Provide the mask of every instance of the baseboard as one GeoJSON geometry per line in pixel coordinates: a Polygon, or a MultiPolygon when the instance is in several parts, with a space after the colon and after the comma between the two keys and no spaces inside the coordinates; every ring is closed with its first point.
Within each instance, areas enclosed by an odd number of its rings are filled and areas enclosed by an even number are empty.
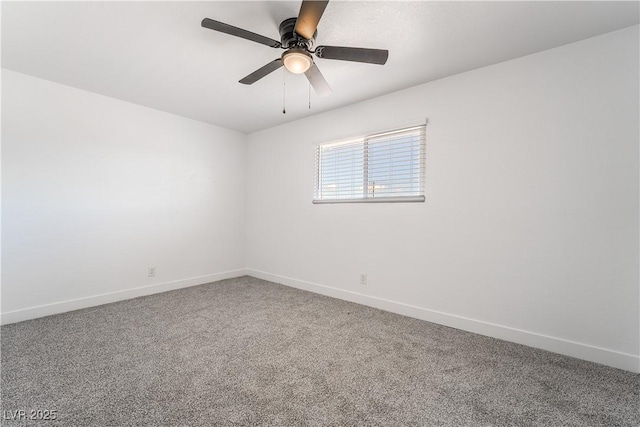
{"type": "Polygon", "coordinates": [[[199,285],[221,280],[247,275],[247,269],[236,270],[167,282],[134,288],[70,300],[17,310],[1,313],[1,324],[8,324],[22,321],[66,312],[100,305],[123,300],[199,285]]]}
{"type": "Polygon", "coordinates": [[[617,368],[633,372],[640,373],[640,357],[590,345],[554,337],[450,314],[345,290],[252,269],[247,269],[246,273],[251,276],[296,288],[368,306],[403,315],[463,330],[557,353],[617,368]]]}

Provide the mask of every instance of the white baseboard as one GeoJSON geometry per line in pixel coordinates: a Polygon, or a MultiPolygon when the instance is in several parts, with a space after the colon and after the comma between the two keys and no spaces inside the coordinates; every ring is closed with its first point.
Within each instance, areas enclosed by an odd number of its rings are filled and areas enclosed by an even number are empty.
{"type": "Polygon", "coordinates": [[[8,324],[22,321],[66,312],[114,302],[173,290],[212,282],[247,275],[247,269],[236,270],[167,282],[134,288],[54,303],[1,313],[1,324],[8,324]]]}
{"type": "Polygon", "coordinates": [[[380,298],[287,277],[252,269],[247,269],[246,273],[251,276],[308,291],[368,306],[403,315],[451,327],[561,354],[633,372],[640,373],[640,356],[628,354],[577,342],[468,318],[380,298]]]}

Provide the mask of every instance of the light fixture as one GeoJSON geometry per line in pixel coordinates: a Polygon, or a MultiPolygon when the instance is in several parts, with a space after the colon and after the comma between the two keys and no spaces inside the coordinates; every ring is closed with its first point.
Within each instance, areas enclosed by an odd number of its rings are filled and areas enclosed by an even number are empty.
{"type": "Polygon", "coordinates": [[[301,49],[291,49],[282,54],[282,60],[286,69],[292,73],[297,74],[301,74],[306,72],[313,64],[313,60],[310,54],[305,51],[301,49]]]}

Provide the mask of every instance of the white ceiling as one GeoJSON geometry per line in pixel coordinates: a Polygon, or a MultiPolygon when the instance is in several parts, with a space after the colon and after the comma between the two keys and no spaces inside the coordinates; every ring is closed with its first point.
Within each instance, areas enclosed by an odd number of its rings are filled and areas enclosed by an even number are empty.
{"type": "Polygon", "coordinates": [[[326,98],[311,96],[312,110],[308,109],[308,83],[303,75],[286,75],[286,115],[282,114],[284,69],[278,70],[251,86],[240,85],[238,80],[280,55],[280,50],[202,28],[199,23],[205,16],[279,40],[278,25],[282,20],[298,15],[299,2],[2,2],[2,66],[8,69],[183,116],[248,133],[429,81],[558,46],[639,23],[639,3],[635,2],[365,2],[333,0],[328,6],[318,28],[317,44],[390,49],[390,57],[385,66],[318,59],[317,63],[334,92],[326,98]]]}

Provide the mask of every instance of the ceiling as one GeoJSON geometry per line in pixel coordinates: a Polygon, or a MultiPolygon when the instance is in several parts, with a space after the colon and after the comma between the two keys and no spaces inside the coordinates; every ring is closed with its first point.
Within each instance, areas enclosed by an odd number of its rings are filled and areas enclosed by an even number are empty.
{"type": "Polygon", "coordinates": [[[334,1],[330,2],[318,27],[317,44],[390,49],[389,61],[384,66],[320,59],[316,61],[334,93],[322,98],[311,92],[311,110],[309,106],[309,86],[305,76],[288,74],[282,68],[251,86],[239,85],[238,80],[281,55],[279,50],[202,28],[199,23],[205,16],[279,40],[278,23],[297,14],[300,2],[10,2],[2,2],[2,66],[8,69],[115,98],[247,133],[252,132],[447,76],[522,56],[637,24],[639,20],[639,2],[404,2],[387,2],[334,1]],[[286,81],[286,114],[283,114],[283,81],[286,81]]]}

